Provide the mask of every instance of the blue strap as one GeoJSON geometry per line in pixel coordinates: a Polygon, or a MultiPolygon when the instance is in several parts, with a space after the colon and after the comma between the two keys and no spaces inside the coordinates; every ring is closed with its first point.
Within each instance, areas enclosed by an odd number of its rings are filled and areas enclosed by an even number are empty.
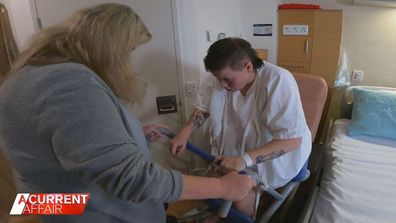
{"type": "MultiPolygon", "coordinates": [[[[233,208],[231,208],[227,216],[227,220],[231,223],[254,223],[253,219],[249,216],[233,208]]],[[[188,142],[186,146],[187,149],[203,158],[205,160],[211,163],[215,160],[215,156],[201,149],[197,146],[188,142]]],[[[211,207],[217,209],[219,209],[221,205],[226,201],[222,199],[206,199],[205,202],[211,207]]],[[[300,181],[304,180],[307,173],[307,169],[308,161],[307,161],[302,168],[295,178],[292,179],[292,181],[300,181]]],[[[161,128],[160,132],[170,138],[172,138],[176,136],[166,128],[161,128]]],[[[248,174],[243,170],[238,173],[242,174],[248,174]]]]}
{"type": "Polygon", "coordinates": [[[304,165],[299,172],[292,180],[293,181],[301,181],[305,180],[308,169],[307,167],[308,165],[308,160],[307,160],[304,165]]]}

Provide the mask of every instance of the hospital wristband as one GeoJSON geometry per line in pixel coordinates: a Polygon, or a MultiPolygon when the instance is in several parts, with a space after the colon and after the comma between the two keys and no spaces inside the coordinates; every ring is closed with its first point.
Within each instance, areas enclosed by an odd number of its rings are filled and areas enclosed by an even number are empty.
{"type": "Polygon", "coordinates": [[[246,167],[250,167],[254,165],[253,161],[247,152],[246,152],[241,155],[241,156],[244,161],[246,165],[246,167]]]}

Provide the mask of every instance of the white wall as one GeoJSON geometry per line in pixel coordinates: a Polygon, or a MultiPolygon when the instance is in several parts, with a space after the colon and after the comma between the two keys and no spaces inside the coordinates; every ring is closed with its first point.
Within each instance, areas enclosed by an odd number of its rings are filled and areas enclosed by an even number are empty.
{"type": "MultiPolygon", "coordinates": [[[[177,11],[179,22],[180,48],[181,59],[180,63],[182,68],[183,82],[194,81],[199,85],[200,81],[207,75],[202,62],[208,48],[212,42],[206,41],[206,31],[209,30],[216,33],[224,32],[228,36],[241,36],[241,23],[240,0],[219,0],[215,1],[207,0],[192,0],[188,1],[180,0],[176,0],[178,9],[177,11]]],[[[31,8],[31,0],[0,0],[8,9],[11,23],[14,35],[19,48],[22,49],[27,45],[32,35],[35,31],[35,26],[32,13],[35,10],[31,8]]],[[[186,104],[187,109],[185,113],[188,117],[193,99],[187,97],[186,104]]]]}
{"type": "Polygon", "coordinates": [[[240,3],[241,14],[242,28],[242,33],[243,37],[251,43],[254,48],[263,48],[268,50],[268,62],[276,64],[277,56],[278,18],[277,13],[277,9],[280,0],[241,0],[240,3]],[[273,36],[253,36],[253,24],[272,24],[272,28],[273,36]]]}
{"type": "MultiPolygon", "coordinates": [[[[187,1],[183,0],[178,0],[177,3],[178,8],[177,10],[179,27],[178,27],[180,38],[181,63],[184,83],[191,81],[195,82],[198,85],[208,74],[205,70],[203,60],[207,50],[214,41],[207,41],[207,35],[206,31],[210,31],[215,34],[223,32],[226,33],[227,37],[236,36],[241,36],[241,23],[240,0],[218,0],[214,1],[210,0],[191,0],[187,1]]],[[[186,116],[190,115],[194,98],[195,97],[186,97],[186,116]]]]}
{"type": "Polygon", "coordinates": [[[396,87],[396,46],[395,42],[396,38],[396,9],[392,8],[366,7],[355,7],[351,6],[344,9],[344,24],[342,44],[349,56],[351,70],[356,69],[364,71],[364,80],[358,85],[371,85],[396,87]]]}
{"type": "Polygon", "coordinates": [[[268,0],[264,1],[260,0],[241,0],[241,12],[244,37],[252,43],[254,47],[261,48],[265,48],[269,50],[269,62],[276,63],[277,41],[277,5],[281,3],[291,3],[318,4],[324,9],[339,9],[343,10],[343,22],[342,45],[347,57],[349,71],[356,69],[364,71],[364,78],[362,82],[352,84],[359,85],[372,85],[396,87],[396,45],[394,41],[396,38],[396,8],[359,6],[352,5],[350,0],[268,0]],[[273,23],[273,30],[274,34],[272,38],[264,37],[253,37],[251,33],[253,23],[273,23]]]}
{"type": "MultiPolygon", "coordinates": [[[[206,33],[207,29],[216,35],[221,32],[225,33],[227,37],[231,37],[240,36],[241,26],[241,15],[239,5],[240,0],[195,0],[196,17],[197,25],[197,35],[198,45],[198,52],[202,60],[206,53],[206,52],[209,47],[216,39],[212,39],[209,43],[207,40],[207,36],[206,33]]],[[[202,63],[201,67],[204,68],[203,63],[202,63]]]]}
{"type": "Polygon", "coordinates": [[[24,48],[30,39],[31,35],[35,32],[35,27],[33,21],[32,10],[30,4],[30,0],[0,0],[6,7],[8,11],[13,32],[16,42],[20,50],[24,48]]]}
{"type": "MultiPolygon", "coordinates": [[[[182,78],[184,83],[192,81],[198,85],[209,74],[205,70],[203,60],[207,50],[214,41],[207,42],[206,30],[212,31],[215,34],[225,32],[227,37],[236,36],[241,37],[241,21],[240,0],[187,0],[177,0],[178,25],[178,29],[180,36],[180,61],[182,73],[182,78]]],[[[192,136],[192,142],[202,148],[209,148],[207,127],[206,125],[192,136]]],[[[192,111],[195,97],[185,97],[185,119],[188,119],[192,111]]],[[[207,165],[194,157],[191,164],[197,167],[207,165]]]]}
{"type": "MultiPolygon", "coordinates": [[[[194,81],[198,83],[207,74],[204,69],[202,60],[208,47],[211,43],[206,41],[206,29],[216,32],[224,32],[229,36],[242,36],[252,43],[254,48],[265,48],[269,50],[269,61],[275,64],[277,48],[277,7],[278,3],[295,3],[318,4],[325,9],[343,9],[343,23],[342,46],[346,53],[349,63],[349,70],[358,69],[364,71],[364,79],[359,85],[369,85],[396,86],[396,45],[394,41],[396,37],[396,8],[357,6],[350,5],[347,0],[252,0],[219,0],[215,1],[207,0],[177,0],[181,49],[181,63],[183,74],[183,81],[194,81]],[[252,25],[256,23],[266,23],[273,24],[273,37],[256,37],[252,35],[252,25]]],[[[35,30],[30,4],[30,0],[0,0],[7,7],[16,41],[20,49],[24,47],[35,30]]],[[[191,105],[191,100],[187,99],[187,107],[191,105]]]]}
{"type": "Polygon", "coordinates": [[[319,4],[324,9],[339,9],[343,10],[343,21],[342,46],[346,53],[349,64],[348,70],[364,70],[364,78],[362,82],[352,84],[359,85],[370,85],[396,87],[396,46],[395,42],[396,38],[396,8],[359,6],[353,5],[347,0],[283,0],[284,3],[294,3],[319,4]]]}

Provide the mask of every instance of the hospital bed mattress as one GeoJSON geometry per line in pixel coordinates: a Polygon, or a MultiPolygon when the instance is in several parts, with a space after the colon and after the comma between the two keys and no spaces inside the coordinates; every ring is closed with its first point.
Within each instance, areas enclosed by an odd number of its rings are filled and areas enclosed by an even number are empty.
{"type": "Polygon", "coordinates": [[[326,153],[325,164],[325,169],[320,184],[320,189],[311,218],[311,223],[358,222],[396,222],[396,141],[369,137],[348,137],[347,130],[350,120],[344,119],[339,119],[334,124],[326,153]]]}

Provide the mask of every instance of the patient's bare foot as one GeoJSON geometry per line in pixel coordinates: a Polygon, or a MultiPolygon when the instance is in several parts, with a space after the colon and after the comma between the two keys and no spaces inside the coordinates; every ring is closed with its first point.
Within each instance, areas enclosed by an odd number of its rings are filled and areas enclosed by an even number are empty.
{"type": "Polygon", "coordinates": [[[213,214],[209,216],[203,220],[203,223],[219,223],[221,219],[219,215],[215,214],[213,214]]]}

